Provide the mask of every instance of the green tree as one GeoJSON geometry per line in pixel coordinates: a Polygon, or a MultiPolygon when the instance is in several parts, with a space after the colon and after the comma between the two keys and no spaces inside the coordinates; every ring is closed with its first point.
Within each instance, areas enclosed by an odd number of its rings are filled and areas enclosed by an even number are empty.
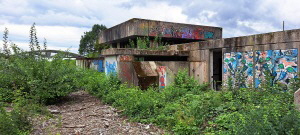
{"type": "Polygon", "coordinates": [[[4,55],[8,56],[7,57],[11,54],[8,44],[9,44],[8,37],[8,33],[9,33],[7,28],[5,28],[3,36],[3,51],[4,55]]]}
{"type": "Polygon", "coordinates": [[[101,44],[99,44],[98,40],[100,32],[107,29],[106,26],[97,24],[95,24],[92,28],[92,30],[84,33],[81,37],[79,48],[79,50],[78,50],[81,55],[84,55],[96,53],[103,49],[107,48],[107,45],[101,44]]]}

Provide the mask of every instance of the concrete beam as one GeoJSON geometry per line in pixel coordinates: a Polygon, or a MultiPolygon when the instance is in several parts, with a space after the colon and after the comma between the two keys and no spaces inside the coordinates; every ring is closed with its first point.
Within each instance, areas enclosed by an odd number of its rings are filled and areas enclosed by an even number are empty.
{"type": "Polygon", "coordinates": [[[148,56],[189,56],[189,51],[185,51],[167,50],[147,50],[137,49],[119,48],[111,48],[103,50],[102,51],[102,55],[106,56],[111,55],[132,55],[137,56],[135,55],[148,56]]]}

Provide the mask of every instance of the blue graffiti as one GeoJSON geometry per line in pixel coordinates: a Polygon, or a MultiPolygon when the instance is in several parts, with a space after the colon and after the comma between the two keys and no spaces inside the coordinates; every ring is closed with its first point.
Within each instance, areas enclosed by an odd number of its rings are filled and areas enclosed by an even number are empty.
{"type": "Polygon", "coordinates": [[[116,74],[116,62],[111,63],[107,61],[106,62],[106,74],[116,74]]]}
{"type": "Polygon", "coordinates": [[[99,60],[99,64],[98,69],[99,72],[104,72],[103,61],[104,60],[99,60]]]}
{"type": "Polygon", "coordinates": [[[96,65],[98,73],[99,72],[104,72],[103,64],[103,60],[94,60],[92,61],[94,65],[96,65]]]}
{"type": "Polygon", "coordinates": [[[214,33],[213,32],[209,32],[205,31],[204,34],[204,38],[209,39],[209,38],[213,38],[214,37],[214,33]]]}
{"type": "Polygon", "coordinates": [[[251,52],[233,52],[231,53],[225,53],[224,60],[224,67],[223,71],[225,76],[233,78],[232,79],[232,83],[239,82],[239,86],[237,87],[241,87],[244,88],[249,87],[251,81],[253,77],[253,53],[251,52]],[[246,79],[244,80],[246,81],[238,80],[235,79],[239,76],[246,79]]]}
{"type": "Polygon", "coordinates": [[[298,50],[296,49],[290,49],[286,50],[274,50],[260,51],[256,51],[257,56],[255,60],[256,64],[255,68],[257,71],[261,71],[256,74],[255,83],[255,87],[259,87],[259,86],[265,78],[266,74],[270,76],[270,80],[268,80],[268,81],[272,87],[275,84],[283,84],[288,85],[291,79],[293,78],[297,78],[297,70],[298,72],[297,62],[298,50]]]}
{"type": "Polygon", "coordinates": [[[193,35],[190,29],[186,28],[184,28],[181,30],[182,34],[182,38],[193,38],[193,35]]]}

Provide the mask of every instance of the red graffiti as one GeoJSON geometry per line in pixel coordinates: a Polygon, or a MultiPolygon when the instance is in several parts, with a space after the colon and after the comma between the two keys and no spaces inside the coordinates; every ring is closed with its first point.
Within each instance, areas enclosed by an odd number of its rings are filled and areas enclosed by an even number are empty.
{"type": "Polygon", "coordinates": [[[157,72],[159,73],[159,87],[161,88],[165,88],[166,84],[166,67],[164,66],[160,66],[157,68],[157,72]]]}
{"type": "Polygon", "coordinates": [[[134,60],[133,59],[133,57],[128,55],[121,55],[119,59],[120,59],[121,62],[126,62],[134,60]]]}

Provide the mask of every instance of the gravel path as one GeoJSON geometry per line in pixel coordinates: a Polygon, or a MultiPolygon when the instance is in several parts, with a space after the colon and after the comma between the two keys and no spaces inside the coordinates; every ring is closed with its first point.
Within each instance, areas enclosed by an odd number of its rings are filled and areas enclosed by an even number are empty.
{"type": "Polygon", "coordinates": [[[55,134],[68,135],[116,135],[120,134],[139,135],[151,135],[164,134],[164,131],[152,125],[148,125],[134,122],[130,122],[125,118],[120,115],[116,109],[108,105],[103,104],[100,100],[84,91],[81,91],[70,94],[64,101],[64,102],[56,105],[46,106],[54,116],[54,118],[40,117],[36,118],[34,124],[34,129],[32,132],[33,135],[47,134],[57,135],[55,134]]]}

